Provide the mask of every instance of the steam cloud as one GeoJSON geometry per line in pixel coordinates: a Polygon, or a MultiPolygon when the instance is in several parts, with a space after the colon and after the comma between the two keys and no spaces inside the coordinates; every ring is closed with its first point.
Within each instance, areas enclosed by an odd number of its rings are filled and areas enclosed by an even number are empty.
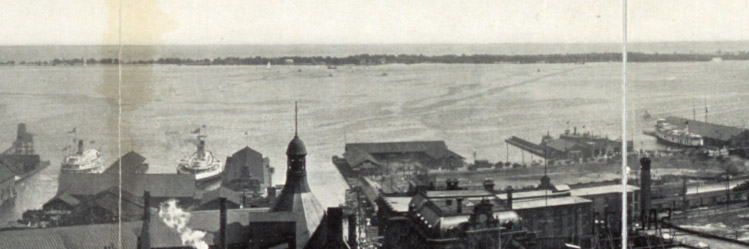
{"type": "Polygon", "coordinates": [[[207,232],[190,229],[187,225],[191,217],[190,213],[185,211],[177,206],[177,200],[172,199],[160,204],[158,215],[163,222],[169,227],[176,230],[179,234],[183,245],[190,246],[199,249],[208,249],[209,247],[203,239],[207,232]]]}

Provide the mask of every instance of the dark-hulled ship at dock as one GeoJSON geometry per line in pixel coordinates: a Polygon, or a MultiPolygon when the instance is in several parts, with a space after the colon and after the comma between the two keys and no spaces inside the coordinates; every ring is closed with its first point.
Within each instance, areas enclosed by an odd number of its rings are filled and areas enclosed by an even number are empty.
{"type": "Polygon", "coordinates": [[[203,129],[199,128],[193,133],[197,133],[197,151],[190,155],[181,159],[176,170],[178,174],[191,174],[195,175],[196,181],[207,181],[220,178],[223,171],[223,163],[214,156],[212,152],[205,149],[205,143],[206,135],[200,133],[203,129]]]}
{"type": "Polygon", "coordinates": [[[36,173],[49,166],[50,162],[48,161],[41,161],[40,157],[36,152],[34,148],[33,134],[27,132],[27,125],[19,122],[17,130],[17,137],[10,148],[0,153],[0,166],[7,167],[9,171],[15,174],[15,180],[18,181],[22,180],[36,173]]]}

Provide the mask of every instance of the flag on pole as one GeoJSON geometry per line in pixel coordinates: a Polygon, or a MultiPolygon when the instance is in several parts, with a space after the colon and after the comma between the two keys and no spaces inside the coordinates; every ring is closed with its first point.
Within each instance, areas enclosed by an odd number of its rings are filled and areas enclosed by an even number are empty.
{"type": "Polygon", "coordinates": [[[64,147],[62,151],[67,151],[68,148],[69,150],[70,146],[69,144],[68,146],[64,147]]]}
{"type": "Polygon", "coordinates": [[[200,128],[198,128],[190,133],[194,134],[198,134],[200,132],[200,128]]]}
{"type": "Polygon", "coordinates": [[[70,131],[67,133],[75,133],[76,132],[76,128],[78,127],[75,127],[70,131]]]}

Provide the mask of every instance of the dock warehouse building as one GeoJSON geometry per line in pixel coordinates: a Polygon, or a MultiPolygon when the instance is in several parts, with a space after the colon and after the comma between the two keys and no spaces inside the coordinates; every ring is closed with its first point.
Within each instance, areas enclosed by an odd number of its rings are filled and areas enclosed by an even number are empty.
{"type": "MultiPolygon", "coordinates": [[[[592,201],[593,208],[596,219],[603,219],[607,213],[621,214],[621,206],[622,186],[614,182],[612,183],[577,185],[570,186],[570,191],[572,195],[588,199],[592,201]]],[[[627,185],[627,203],[630,214],[637,214],[637,210],[639,210],[639,196],[640,192],[638,186],[627,185]]]]}
{"type": "Polygon", "coordinates": [[[238,192],[246,191],[258,194],[265,193],[266,189],[272,186],[272,180],[273,168],[270,167],[269,158],[265,157],[260,153],[249,147],[245,147],[226,158],[226,165],[222,176],[223,186],[238,192]]]}
{"type": "MultiPolygon", "coordinates": [[[[193,211],[187,225],[192,229],[205,232],[203,239],[210,248],[226,249],[231,248],[270,248],[279,246],[298,249],[307,248],[350,248],[343,239],[341,217],[341,212],[329,209],[325,212],[308,186],[306,175],[306,148],[300,138],[296,135],[287,148],[287,180],[277,202],[272,208],[227,209],[226,198],[219,198],[220,210],[193,211]]],[[[98,224],[55,228],[0,231],[0,248],[80,248],[85,249],[118,248],[118,224],[98,224]]],[[[140,187],[138,195],[143,198],[143,221],[126,222],[122,224],[122,248],[156,249],[169,248],[190,248],[181,241],[181,235],[162,221],[151,207],[156,206],[164,200],[155,197],[168,190],[140,187]]],[[[175,187],[166,182],[163,188],[170,189],[175,187]]],[[[186,176],[193,180],[194,190],[194,175],[176,175],[186,176]]],[[[142,180],[147,174],[133,178],[142,180]]],[[[148,182],[135,182],[139,184],[149,186],[148,182]]],[[[79,193],[84,189],[76,188],[79,193]]],[[[103,177],[109,174],[98,174],[103,177]]]]}
{"type": "MultiPolygon", "coordinates": [[[[383,248],[399,248],[407,243],[425,245],[429,248],[451,248],[456,245],[473,245],[482,240],[495,240],[500,237],[485,238],[475,237],[460,237],[466,234],[471,234],[470,228],[473,221],[469,217],[481,211],[473,209],[487,201],[491,206],[496,220],[501,228],[495,231],[507,235],[512,234],[513,248],[562,248],[566,242],[583,246],[591,246],[595,241],[593,204],[591,200],[573,195],[569,187],[565,185],[552,186],[548,189],[537,189],[514,192],[511,187],[504,190],[494,190],[494,184],[491,180],[484,183],[484,189],[464,189],[458,186],[459,182],[454,179],[450,179],[445,190],[421,190],[412,196],[382,196],[377,200],[378,210],[376,222],[379,226],[379,232],[385,236],[383,248]]],[[[509,241],[502,234],[501,241],[509,241]]]]}
{"type": "Polygon", "coordinates": [[[421,168],[436,169],[440,168],[447,169],[454,169],[464,166],[464,157],[448,149],[444,141],[407,141],[405,142],[360,143],[347,143],[345,147],[345,151],[343,155],[345,160],[353,171],[366,175],[378,174],[388,172],[409,172],[416,171],[421,168]]]}
{"type": "Polygon", "coordinates": [[[525,233],[519,226],[515,226],[520,220],[518,214],[508,208],[493,192],[486,190],[437,190],[420,192],[412,197],[383,197],[378,200],[378,218],[381,225],[379,229],[385,236],[383,248],[498,248],[499,241],[508,248],[525,248],[515,239],[524,237],[525,233]]]}

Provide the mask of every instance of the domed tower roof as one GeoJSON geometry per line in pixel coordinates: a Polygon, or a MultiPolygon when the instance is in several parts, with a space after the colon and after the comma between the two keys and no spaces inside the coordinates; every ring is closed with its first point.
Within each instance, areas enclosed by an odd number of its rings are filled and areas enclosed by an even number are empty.
{"type": "Polygon", "coordinates": [[[307,154],[305,145],[295,132],[295,136],[290,142],[286,151],[287,157],[287,172],[286,181],[281,193],[277,198],[277,202],[270,210],[270,212],[291,212],[296,218],[296,242],[297,248],[302,248],[306,243],[309,238],[315,231],[320,223],[324,214],[324,210],[313,193],[311,191],[308,185],[306,174],[306,156],[307,154]]]}
{"type": "Polygon", "coordinates": [[[295,136],[290,142],[287,148],[286,155],[289,156],[302,156],[307,155],[306,148],[302,140],[296,135],[295,136]]]}

